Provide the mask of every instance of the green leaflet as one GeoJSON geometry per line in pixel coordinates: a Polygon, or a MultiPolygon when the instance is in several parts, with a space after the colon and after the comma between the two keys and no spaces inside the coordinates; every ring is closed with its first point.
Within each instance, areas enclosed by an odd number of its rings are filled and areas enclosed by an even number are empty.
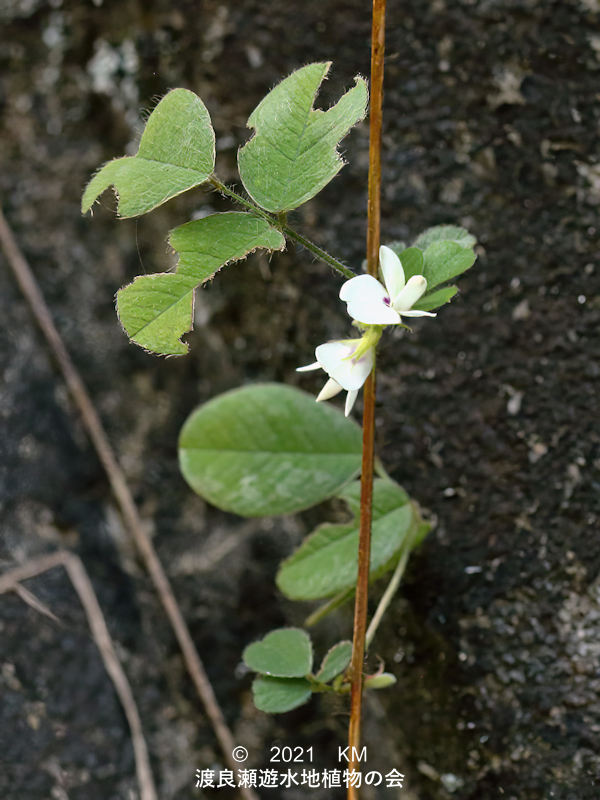
{"type": "Polygon", "coordinates": [[[432,243],[441,240],[454,242],[465,248],[473,248],[476,243],[476,238],[472,235],[464,228],[453,225],[439,225],[428,229],[419,235],[415,241],[414,246],[424,250],[432,243]]]}
{"type": "Polygon", "coordinates": [[[367,83],[360,77],[355,78],[356,84],[331,109],[324,111],[312,109],[316,94],[330,67],[330,62],[310,64],[296,71],[280,83],[261,101],[248,120],[248,126],[256,130],[251,140],[238,151],[238,162],[240,175],[248,193],[263,208],[272,212],[286,211],[297,207],[318,193],[339,171],[344,164],[337,150],[337,145],[353,126],[365,116],[368,97],[367,83]]]}
{"type": "Polygon", "coordinates": [[[350,662],[352,653],[352,641],[343,640],[331,647],[324,658],[320,668],[315,677],[319,681],[323,683],[327,683],[340,674],[347,668],[350,662]]]}
{"type": "Polygon", "coordinates": [[[427,280],[428,291],[460,274],[470,268],[476,260],[476,256],[472,248],[466,248],[452,241],[441,240],[429,244],[424,253],[424,275],[427,280]]]}
{"type": "Polygon", "coordinates": [[[414,275],[423,275],[423,253],[418,247],[410,247],[397,252],[397,254],[401,260],[406,282],[414,275]]]}
{"type": "Polygon", "coordinates": [[[132,283],[120,289],[117,294],[117,314],[123,327],[131,340],[149,352],[164,355],[185,355],[188,351],[188,345],[180,341],[180,337],[192,328],[194,290],[196,282],[185,276],[164,273],[136,277],[132,283]]]}
{"type": "Polygon", "coordinates": [[[427,294],[414,304],[413,308],[415,309],[427,311],[433,311],[451,300],[455,296],[458,291],[458,286],[448,286],[427,294]]]}
{"type": "Polygon", "coordinates": [[[267,713],[281,713],[289,711],[307,702],[311,696],[312,692],[310,683],[304,678],[289,679],[258,675],[252,685],[253,698],[256,708],[267,713]]]}
{"type": "Polygon", "coordinates": [[[231,391],[213,399],[192,413],[182,428],[179,444],[180,468],[188,484],[199,494],[217,507],[248,517],[287,514],[312,506],[337,493],[341,487],[358,474],[361,461],[361,430],[355,423],[331,406],[315,403],[314,397],[291,387],[275,384],[260,384],[231,391]]]}
{"type": "Polygon", "coordinates": [[[92,177],[84,192],[81,206],[83,214],[89,211],[97,197],[112,184],[115,188],[118,200],[118,212],[121,217],[132,217],[147,213],[171,198],[206,181],[213,172],[215,157],[215,137],[208,112],[201,100],[192,92],[185,89],[173,89],[161,100],[149,117],[142,135],[136,156],[119,158],[108,162],[92,177]]]}
{"type": "Polygon", "coordinates": [[[180,337],[192,328],[194,289],[213,276],[223,265],[243,258],[258,247],[270,250],[282,250],[286,244],[283,235],[269,225],[267,221],[252,214],[237,212],[227,212],[212,215],[183,225],[171,231],[169,242],[179,256],[176,272],[141,276],[119,291],[117,297],[117,309],[120,321],[130,338],[146,350],[162,355],[185,355],[188,351],[188,344],[180,342],[180,337]]]}
{"type": "MultiPolygon", "coordinates": [[[[354,586],[357,574],[358,520],[345,524],[334,524],[326,523],[318,527],[280,567],[276,580],[279,589],[288,597],[295,600],[314,600],[332,596],[354,586]]],[[[370,574],[372,579],[392,566],[406,540],[407,535],[415,533],[421,521],[416,510],[401,487],[390,480],[378,479],[374,485],[373,524],[372,529],[370,574]]],[[[359,495],[359,484],[351,484],[339,495],[348,499],[351,510],[355,511],[359,495]]]]}
{"type": "Polygon", "coordinates": [[[311,640],[306,632],[298,628],[282,628],[270,632],[262,640],[252,643],[245,648],[242,658],[247,667],[256,672],[275,677],[303,677],[311,673],[313,657],[311,640]]]}

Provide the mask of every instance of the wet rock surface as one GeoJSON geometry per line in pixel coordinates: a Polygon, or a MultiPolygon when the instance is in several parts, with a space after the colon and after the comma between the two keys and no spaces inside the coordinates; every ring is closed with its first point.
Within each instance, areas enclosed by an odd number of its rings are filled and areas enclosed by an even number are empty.
{"type": "MultiPolygon", "coordinates": [[[[398,769],[407,776],[401,797],[427,799],[592,800],[600,792],[598,643],[600,635],[598,364],[599,34],[595,0],[541,3],[525,0],[401,2],[389,8],[385,98],[383,230],[385,239],[410,239],[429,224],[465,224],[480,240],[478,265],[460,281],[461,295],[433,321],[424,320],[409,337],[387,337],[380,358],[378,447],[389,470],[437,519],[437,526],[415,558],[373,650],[399,678],[398,687],[367,699],[365,736],[371,769],[398,769]]],[[[107,193],[91,220],[79,217],[80,191],[97,165],[134,147],[142,111],[170,87],[186,86],[204,97],[217,133],[218,173],[235,181],[235,150],[246,138],[245,119],[267,90],[292,69],[319,58],[335,61],[321,101],[325,106],[368,67],[370,19],[362,4],[332,0],[315,2],[87,3],[6,0],[0,4],[0,183],[3,209],[40,283],[57,325],[97,405],[167,570],[236,739],[250,750],[249,766],[264,767],[271,742],[314,746],[319,767],[333,766],[346,727],[345,704],[326,697],[283,717],[269,718],[253,710],[239,655],[246,644],[276,625],[301,623],[304,610],[281,599],[273,585],[276,565],[323,515],[313,510],[297,519],[242,521],[204,505],[182,482],[176,464],[177,431],[195,405],[226,389],[251,381],[276,379],[316,390],[318,379],[294,374],[318,343],[348,330],[329,270],[293,248],[269,261],[259,254],[221,274],[198,298],[191,353],[184,359],[155,360],[126,342],[114,314],[113,294],[135,275],[170,267],[165,233],[191,216],[229,207],[215,194],[193,191],[138,221],[115,221],[107,193]]],[[[3,569],[61,545],[76,549],[88,569],[138,702],[161,798],[199,797],[193,778],[196,767],[218,768],[222,759],[181,663],[170,629],[124,531],[105,478],[45,345],[2,258],[0,274],[2,391],[0,555],[3,569]]],[[[66,574],[58,569],[26,584],[62,621],[58,626],[13,595],[0,597],[0,795],[8,800],[27,798],[130,798],[138,791],[127,724],[66,574]]],[[[348,166],[320,195],[293,215],[295,226],[357,268],[363,253],[368,130],[363,124],[343,142],[348,166]]],[[[342,611],[314,633],[319,653],[350,630],[350,611],[342,611]]],[[[280,797],[332,797],[334,792],[281,789],[280,797]]],[[[364,798],[393,796],[371,788],[364,798]]]]}

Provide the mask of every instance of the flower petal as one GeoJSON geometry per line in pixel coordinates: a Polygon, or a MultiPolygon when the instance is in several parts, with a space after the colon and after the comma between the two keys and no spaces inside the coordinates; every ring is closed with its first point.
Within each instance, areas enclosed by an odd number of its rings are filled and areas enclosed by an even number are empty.
{"type": "Polygon", "coordinates": [[[339,294],[340,299],[346,302],[350,301],[365,294],[365,292],[371,292],[376,296],[381,296],[382,298],[387,295],[385,288],[376,278],[370,275],[364,274],[350,279],[344,282],[341,287],[339,294]]]}
{"type": "Polygon", "coordinates": [[[330,378],[323,387],[316,399],[317,402],[328,400],[335,396],[340,392],[341,392],[343,387],[338,384],[334,379],[330,378]]]}
{"type": "Polygon", "coordinates": [[[345,416],[348,417],[352,409],[358,395],[358,390],[352,390],[348,391],[345,405],[345,416]]]}
{"type": "Polygon", "coordinates": [[[347,391],[358,390],[362,385],[371,371],[374,361],[374,353],[372,347],[356,361],[351,358],[361,339],[353,340],[342,340],[325,343],[316,348],[316,355],[324,371],[347,391]]]}
{"type": "Polygon", "coordinates": [[[340,299],[346,302],[349,315],[354,319],[365,324],[378,324],[383,325],[400,323],[399,314],[390,305],[390,297],[382,284],[375,277],[368,275],[362,275],[351,279],[343,284],[340,291],[340,299]]]}
{"type": "Polygon", "coordinates": [[[399,257],[392,249],[386,246],[381,246],[379,252],[379,264],[387,290],[391,298],[396,297],[405,286],[405,277],[403,268],[399,257]]]}
{"type": "Polygon", "coordinates": [[[402,316],[409,317],[421,317],[425,316],[432,317],[436,317],[437,315],[436,313],[424,311],[425,310],[408,310],[401,312],[402,316]]]}
{"type": "Polygon", "coordinates": [[[410,309],[425,292],[427,288],[427,281],[423,275],[415,275],[411,277],[402,290],[393,300],[393,307],[397,312],[401,314],[410,309]]]}
{"type": "Polygon", "coordinates": [[[320,363],[317,361],[313,363],[302,367],[296,368],[296,371],[301,372],[310,371],[318,369],[322,368],[321,367],[320,363]]]}

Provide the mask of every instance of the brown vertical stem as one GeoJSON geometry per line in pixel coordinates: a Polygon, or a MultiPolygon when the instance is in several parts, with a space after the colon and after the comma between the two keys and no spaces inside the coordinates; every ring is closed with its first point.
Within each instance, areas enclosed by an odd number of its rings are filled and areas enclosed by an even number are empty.
{"type": "MultiPolygon", "coordinates": [[[[361,498],[357,578],[351,668],[351,712],[349,730],[349,769],[358,771],[360,767],[357,757],[360,751],[363,678],[370,558],[373,481],[375,394],[375,366],[364,387],[363,438],[361,484],[361,498]]],[[[380,233],[381,139],[385,30],[385,0],[373,0],[372,25],[369,167],[368,190],[367,270],[373,277],[377,275],[380,233]]],[[[355,800],[359,797],[357,787],[348,786],[348,800],[355,800]]]]}
{"type": "Polygon", "coordinates": [[[385,0],[373,0],[370,109],[370,135],[368,193],[367,267],[368,273],[377,277],[378,263],[378,254],[380,243],[380,226],[381,150],[382,109],[385,35],[385,0]]]}

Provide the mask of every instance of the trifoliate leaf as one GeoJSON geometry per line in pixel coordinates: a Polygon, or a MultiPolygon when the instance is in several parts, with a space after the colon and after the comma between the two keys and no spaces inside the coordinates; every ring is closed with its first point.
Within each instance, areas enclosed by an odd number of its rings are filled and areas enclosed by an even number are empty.
{"type": "Polygon", "coordinates": [[[304,630],[297,628],[282,628],[270,632],[261,640],[248,645],[245,649],[242,656],[244,663],[252,670],[263,674],[278,677],[303,677],[311,673],[313,656],[310,636],[304,630]]]}
{"type": "Polygon", "coordinates": [[[100,194],[112,184],[115,188],[118,200],[118,212],[121,217],[134,217],[150,211],[173,197],[206,181],[213,171],[215,158],[215,137],[208,112],[201,100],[193,92],[183,89],[174,89],[163,98],[149,117],[140,141],[138,152],[135,156],[118,158],[107,163],[95,174],[86,187],[82,200],[82,213],[86,213],[100,194]]]}
{"type": "Polygon", "coordinates": [[[255,129],[254,137],[238,152],[239,171],[246,190],[261,207],[272,212],[286,211],[297,207],[318,193],[339,171],[344,164],[337,150],[338,144],[353,126],[365,116],[368,96],[367,83],[360,77],[355,78],[356,84],[328,111],[314,110],[313,105],[318,89],[329,69],[331,62],[310,64],[296,71],[280,83],[261,101],[248,120],[248,126],[255,129]]]}
{"type": "Polygon", "coordinates": [[[164,355],[185,355],[188,351],[188,345],[180,341],[180,337],[192,328],[194,289],[210,278],[225,264],[242,259],[258,247],[270,250],[282,250],[285,245],[285,238],[265,220],[248,213],[228,212],[213,215],[182,225],[171,232],[169,242],[179,256],[176,272],[141,276],[119,291],[117,297],[117,310],[121,323],[132,341],[151,352],[164,355]]]}

